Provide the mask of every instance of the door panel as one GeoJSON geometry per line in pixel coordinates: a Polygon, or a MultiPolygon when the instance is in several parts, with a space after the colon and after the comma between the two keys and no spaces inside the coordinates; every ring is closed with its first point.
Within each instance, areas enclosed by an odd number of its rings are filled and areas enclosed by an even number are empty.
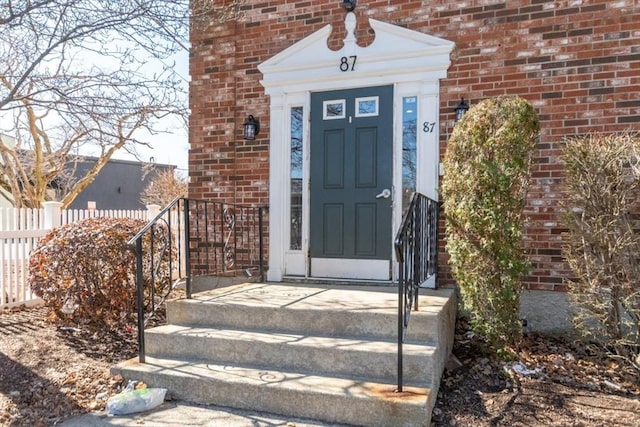
{"type": "Polygon", "coordinates": [[[393,90],[392,86],[315,93],[311,94],[310,193],[310,250],[312,275],[329,276],[346,274],[346,278],[365,277],[371,272],[372,278],[388,279],[391,256],[392,199],[376,198],[383,190],[392,188],[392,168],[393,146],[392,114],[393,90]],[[324,111],[335,105],[342,105],[340,114],[324,111]],[[364,272],[351,272],[349,264],[365,268],[364,272]],[[330,271],[325,271],[321,266],[327,266],[330,271]],[[368,107],[363,114],[363,105],[368,107]]]}
{"type": "Polygon", "coordinates": [[[344,189],[345,168],[344,161],[345,150],[344,137],[344,130],[328,130],[324,135],[323,159],[324,169],[324,189],[334,189],[339,190],[344,189]]]}
{"type": "Polygon", "coordinates": [[[356,220],[355,224],[356,230],[355,252],[356,258],[367,258],[375,255],[376,248],[377,234],[376,207],[375,203],[358,203],[356,206],[356,220]]]}
{"type": "Polygon", "coordinates": [[[324,212],[323,219],[323,223],[332,225],[331,226],[324,229],[322,246],[325,256],[329,256],[340,257],[344,255],[344,205],[336,203],[326,203],[323,208],[324,212]]]}
{"type": "Polygon", "coordinates": [[[377,184],[377,149],[376,145],[377,139],[376,128],[366,128],[364,129],[358,129],[356,133],[356,154],[355,161],[356,171],[355,184],[356,188],[376,188],[377,184]]]}

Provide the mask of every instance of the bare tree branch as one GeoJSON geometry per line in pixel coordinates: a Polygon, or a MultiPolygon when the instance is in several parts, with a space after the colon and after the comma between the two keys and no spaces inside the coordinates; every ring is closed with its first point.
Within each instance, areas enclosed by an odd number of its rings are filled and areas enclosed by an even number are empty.
{"type": "Polygon", "coordinates": [[[21,23],[21,19],[33,11],[43,7],[54,1],[52,0],[33,1],[23,2],[18,2],[17,9],[15,6],[15,2],[10,0],[6,1],[0,2],[0,10],[2,11],[2,15],[0,15],[0,25],[9,25],[7,24],[18,25],[21,23]]]}
{"type": "Polygon", "coordinates": [[[15,206],[37,207],[48,198],[60,198],[66,206],[88,185],[118,150],[136,153],[136,148],[151,144],[143,137],[159,133],[158,121],[168,116],[180,117],[187,121],[187,97],[185,80],[175,72],[173,65],[168,65],[173,54],[187,48],[190,25],[205,25],[240,18],[239,2],[206,0],[0,0],[0,115],[3,132],[16,136],[16,147],[10,147],[0,140],[0,188],[11,192],[15,206]],[[73,179],[69,176],[76,158],[83,154],[101,157],[87,174],[73,179]],[[60,194],[52,194],[54,187],[60,194]]]}

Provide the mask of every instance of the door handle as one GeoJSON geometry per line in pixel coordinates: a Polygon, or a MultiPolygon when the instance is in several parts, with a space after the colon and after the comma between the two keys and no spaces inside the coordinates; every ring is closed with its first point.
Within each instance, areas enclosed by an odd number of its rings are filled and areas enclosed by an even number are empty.
{"type": "Polygon", "coordinates": [[[376,199],[382,199],[382,198],[386,199],[390,197],[391,195],[391,191],[388,189],[384,189],[380,194],[376,195],[376,199]]]}

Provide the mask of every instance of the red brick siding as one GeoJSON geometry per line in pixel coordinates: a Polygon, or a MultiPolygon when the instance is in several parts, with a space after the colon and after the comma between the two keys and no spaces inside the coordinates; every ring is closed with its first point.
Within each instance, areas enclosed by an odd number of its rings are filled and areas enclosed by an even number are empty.
{"type": "MultiPolygon", "coordinates": [[[[503,94],[519,95],[530,101],[537,109],[543,122],[526,210],[529,221],[525,245],[535,268],[527,281],[530,288],[564,290],[563,278],[570,275],[561,253],[561,228],[557,213],[558,200],[562,199],[560,154],[564,137],[591,132],[610,132],[640,128],[640,3],[636,0],[602,1],[576,0],[554,1],[527,0],[489,1],[471,0],[463,3],[446,1],[359,0],[355,12],[358,17],[357,33],[360,45],[370,44],[374,37],[367,21],[370,17],[454,41],[456,45],[447,78],[441,82],[440,126],[442,154],[453,125],[453,110],[462,95],[473,104],[482,99],[503,94]]],[[[222,200],[251,205],[266,205],[268,201],[268,100],[261,85],[257,65],[327,24],[334,26],[329,45],[338,49],[344,36],[344,12],[339,1],[318,2],[314,1],[273,0],[249,3],[242,7],[245,17],[239,22],[215,26],[192,33],[190,153],[191,197],[222,200]],[[262,129],[256,141],[242,141],[241,126],[248,113],[260,118],[262,129]]],[[[445,263],[441,262],[440,284],[453,283],[445,263]]],[[[440,260],[446,261],[444,250],[440,260]]]]}

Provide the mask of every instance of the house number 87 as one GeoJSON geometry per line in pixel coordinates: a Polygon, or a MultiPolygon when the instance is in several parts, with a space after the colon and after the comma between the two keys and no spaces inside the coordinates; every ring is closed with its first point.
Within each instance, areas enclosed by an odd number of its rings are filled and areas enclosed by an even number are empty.
{"type": "Polygon", "coordinates": [[[356,54],[348,57],[346,56],[341,57],[340,63],[339,67],[340,71],[345,72],[350,71],[354,71],[357,58],[356,54]]]}
{"type": "Polygon", "coordinates": [[[434,122],[424,122],[423,125],[423,132],[426,133],[433,133],[435,128],[436,123],[434,122]]]}

